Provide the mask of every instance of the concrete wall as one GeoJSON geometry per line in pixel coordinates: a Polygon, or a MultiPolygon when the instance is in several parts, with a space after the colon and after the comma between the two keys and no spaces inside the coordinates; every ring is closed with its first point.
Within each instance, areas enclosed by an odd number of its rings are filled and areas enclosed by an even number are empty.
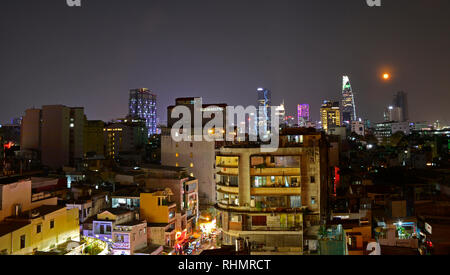
{"type": "Polygon", "coordinates": [[[214,174],[215,174],[215,142],[200,141],[186,142],[176,142],[169,136],[162,135],[161,140],[161,161],[162,165],[173,166],[186,167],[189,174],[192,173],[194,177],[198,179],[199,185],[199,197],[201,206],[204,206],[214,204],[216,200],[216,190],[214,174]],[[192,163],[194,167],[190,167],[192,163]]]}

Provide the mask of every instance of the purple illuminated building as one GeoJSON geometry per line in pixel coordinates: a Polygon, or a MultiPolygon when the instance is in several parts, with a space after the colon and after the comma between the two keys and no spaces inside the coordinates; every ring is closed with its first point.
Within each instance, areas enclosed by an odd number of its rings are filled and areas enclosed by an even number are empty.
{"type": "Polygon", "coordinates": [[[301,128],[302,127],[306,126],[306,122],[309,121],[310,121],[310,105],[308,104],[301,104],[299,105],[298,106],[298,124],[301,128]]]}

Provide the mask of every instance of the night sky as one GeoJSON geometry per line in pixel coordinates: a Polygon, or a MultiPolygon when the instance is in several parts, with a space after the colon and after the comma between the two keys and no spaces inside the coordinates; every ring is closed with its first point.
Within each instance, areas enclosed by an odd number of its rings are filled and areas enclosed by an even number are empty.
{"type": "Polygon", "coordinates": [[[324,99],[340,100],[342,75],[349,74],[356,97],[357,115],[375,122],[382,121],[383,108],[391,103],[394,92],[403,90],[409,94],[410,119],[433,121],[438,119],[450,123],[450,0],[382,0],[383,7],[369,8],[364,0],[114,0],[82,0],[82,8],[69,8],[64,0],[1,0],[0,9],[0,123],[24,114],[25,109],[50,104],[84,107],[89,120],[100,119],[107,121],[127,115],[128,89],[143,87],[152,89],[158,96],[158,113],[161,122],[166,122],[166,109],[177,97],[202,96],[205,103],[226,103],[230,105],[256,105],[256,88],[261,87],[271,88],[273,103],[279,104],[284,99],[287,106],[287,114],[294,115],[298,103],[311,103],[313,120],[319,120],[319,107],[324,99]],[[392,73],[392,79],[387,83],[380,79],[383,71],[392,73]]]}

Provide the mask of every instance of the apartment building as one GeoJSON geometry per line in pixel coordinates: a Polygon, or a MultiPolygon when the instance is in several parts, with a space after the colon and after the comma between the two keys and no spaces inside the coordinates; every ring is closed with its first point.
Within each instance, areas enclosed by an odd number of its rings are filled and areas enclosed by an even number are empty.
{"type": "Polygon", "coordinates": [[[311,238],[315,238],[320,222],[325,220],[327,216],[326,208],[327,202],[328,176],[328,146],[323,134],[310,129],[285,129],[280,136],[280,148],[274,153],[262,153],[259,146],[255,144],[243,143],[222,147],[216,158],[217,174],[217,202],[216,207],[219,213],[217,223],[222,232],[222,244],[227,245],[234,245],[238,237],[247,240],[251,247],[251,254],[303,254],[303,242],[311,238]]]}

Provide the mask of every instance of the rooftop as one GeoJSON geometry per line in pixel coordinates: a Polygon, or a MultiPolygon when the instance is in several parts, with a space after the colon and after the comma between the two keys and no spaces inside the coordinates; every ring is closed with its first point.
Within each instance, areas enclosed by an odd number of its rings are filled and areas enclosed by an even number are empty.
{"type": "Polygon", "coordinates": [[[36,219],[57,211],[66,208],[66,206],[56,205],[42,205],[42,206],[26,211],[22,213],[18,216],[8,217],[8,220],[15,220],[32,219],[36,219]]]}
{"type": "Polygon", "coordinates": [[[15,231],[31,223],[28,221],[6,221],[8,222],[4,222],[0,223],[0,237],[15,231]]]}
{"type": "Polygon", "coordinates": [[[137,220],[135,220],[133,221],[121,224],[114,225],[117,227],[122,227],[133,226],[146,223],[146,221],[142,220],[141,221],[137,220]]]}

